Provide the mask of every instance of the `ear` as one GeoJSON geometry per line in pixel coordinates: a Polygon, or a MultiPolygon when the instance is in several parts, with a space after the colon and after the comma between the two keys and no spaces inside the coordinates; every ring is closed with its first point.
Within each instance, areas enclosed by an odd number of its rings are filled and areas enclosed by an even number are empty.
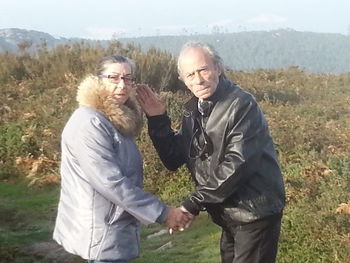
{"type": "Polygon", "coordinates": [[[219,76],[223,73],[219,66],[217,64],[216,66],[216,70],[219,76]]]}

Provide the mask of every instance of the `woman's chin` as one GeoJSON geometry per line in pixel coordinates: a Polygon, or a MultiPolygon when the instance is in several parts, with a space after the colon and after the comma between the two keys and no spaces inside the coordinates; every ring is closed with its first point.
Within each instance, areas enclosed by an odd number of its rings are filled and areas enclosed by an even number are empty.
{"type": "Polygon", "coordinates": [[[123,95],[115,95],[114,98],[116,101],[117,102],[120,104],[124,104],[127,100],[127,96],[123,95]]]}

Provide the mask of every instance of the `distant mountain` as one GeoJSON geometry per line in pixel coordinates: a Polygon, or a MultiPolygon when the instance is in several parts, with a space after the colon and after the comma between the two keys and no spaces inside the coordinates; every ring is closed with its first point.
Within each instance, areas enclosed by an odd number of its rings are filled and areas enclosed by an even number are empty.
{"type": "MultiPolygon", "coordinates": [[[[282,30],[242,32],[238,33],[222,33],[206,35],[161,36],[117,39],[123,43],[129,43],[140,45],[145,51],[153,47],[165,50],[177,56],[181,46],[186,42],[190,40],[207,42],[213,45],[222,56],[227,67],[236,70],[274,69],[285,68],[291,66],[297,66],[310,72],[317,73],[345,73],[350,72],[350,36],[338,34],[303,32],[287,29],[282,30]]],[[[48,49],[56,45],[77,41],[81,41],[84,39],[76,39],[56,38],[46,33],[31,30],[15,29],[0,29],[0,52],[19,52],[21,47],[30,50],[34,50],[44,44],[48,49]],[[30,44],[30,48],[25,46],[30,44]]],[[[93,44],[107,45],[109,41],[94,41],[85,39],[84,41],[93,44]]]]}
{"type": "Polygon", "coordinates": [[[158,48],[166,50],[177,55],[182,44],[190,40],[206,42],[214,46],[223,58],[225,63],[229,68],[237,70],[276,69],[292,66],[297,66],[308,71],[315,73],[341,73],[350,72],[350,36],[335,34],[304,32],[300,32],[292,30],[277,30],[273,31],[260,31],[220,34],[183,36],[142,37],[138,38],[120,39],[121,42],[127,42],[141,45],[142,48],[147,49],[152,46],[158,48]]]}
{"type": "Polygon", "coordinates": [[[56,45],[65,43],[70,40],[63,38],[56,38],[47,33],[32,30],[28,30],[13,28],[9,29],[0,29],[0,52],[5,53],[3,52],[15,53],[20,51],[20,47],[24,47],[28,50],[32,51],[36,49],[40,46],[45,45],[50,48],[56,45]]]}

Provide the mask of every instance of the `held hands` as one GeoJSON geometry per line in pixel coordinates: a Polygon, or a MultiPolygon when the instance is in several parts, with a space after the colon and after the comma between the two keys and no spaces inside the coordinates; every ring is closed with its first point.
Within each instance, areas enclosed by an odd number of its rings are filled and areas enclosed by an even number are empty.
{"type": "Polygon", "coordinates": [[[161,99],[157,97],[155,93],[149,88],[147,84],[137,84],[136,87],[137,99],[140,104],[140,105],[143,110],[148,116],[152,116],[161,115],[165,113],[166,109],[166,103],[165,99],[161,99]]]}
{"type": "Polygon", "coordinates": [[[166,222],[170,235],[174,231],[183,231],[184,229],[189,227],[192,223],[195,217],[195,216],[188,212],[184,207],[176,208],[170,207],[166,222]]]}

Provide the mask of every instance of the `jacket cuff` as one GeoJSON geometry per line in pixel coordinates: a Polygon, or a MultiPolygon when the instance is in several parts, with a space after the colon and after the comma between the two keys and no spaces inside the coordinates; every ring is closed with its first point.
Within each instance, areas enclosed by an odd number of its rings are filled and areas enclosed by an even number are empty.
{"type": "Polygon", "coordinates": [[[167,205],[165,208],[157,219],[156,222],[161,224],[165,222],[167,218],[167,216],[169,212],[169,208],[167,205]]]}
{"type": "Polygon", "coordinates": [[[186,210],[192,214],[192,215],[197,216],[201,210],[200,207],[189,198],[187,198],[182,204],[182,205],[186,210]]]}

